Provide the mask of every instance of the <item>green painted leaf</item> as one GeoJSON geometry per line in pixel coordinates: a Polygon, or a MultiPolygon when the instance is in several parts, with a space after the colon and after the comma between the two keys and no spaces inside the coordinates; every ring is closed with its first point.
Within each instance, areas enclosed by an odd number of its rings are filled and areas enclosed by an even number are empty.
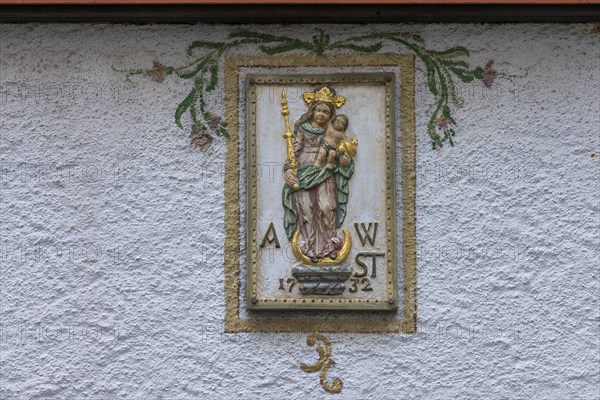
{"type": "Polygon", "coordinates": [[[480,67],[476,67],[472,72],[475,78],[479,79],[483,79],[484,75],[484,69],[480,67]]]}
{"type": "Polygon", "coordinates": [[[191,55],[193,50],[197,48],[201,48],[218,49],[220,48],[225,44],[216,42],[200,41],[195,41],[190,45],[188,46],[187,51],[187,55],[191,55]]]}
{"type": "Polygon", "coordinates": [[[446,78],[445,81],[447,85],[448,86],[447,91],[448,92],[450,101],[456,106],[460,108],[463,105],[464,101],[463,99],[458,97],[456,92],[456,88],[450,72],[446,69],[448,68],[443,68],[443,73],[446,78]]]}
{"type": "Polygon", "coordinates": [[[436,74],[435,67],[430,59],[426,58],[423,58],[424,63],[426,64],[427,74],[427,82],[429,89],[432,94],[436,95],[438,94],[438,90],[436,80],[436,74]]]}
{"type": "Polygon", "coordinates": [[[424,39],[419,35],[407,32],[397,32],[397,35],[405,37],[417,42],[422,43],[424,43],[424,39]]]}
{"type": "Polygon", "coordinates": [[[122,70],[118,69],[113,65],[111,65],[112,70],[116,72],[126,73],[125,74],[125,79],[126,81],[130,81],[130,77],[136,75],[143,75],[147,74],[147,70],[145,69],[132,69],[126,70],[128,69],[122,70]]]}
{"type": "Polygon", "coordinates": [[[229,133],[228,132],[225,128],[222,127],[218,129],[217,134],[218,136],[229,137],[229,133]]]}
{"type": "MultiPolygon", "coordinates": [[[[320,40],[318,35],[315,35],[312,37],[313,41],[312,40],[315,49],[323,49],[322,44],[322,43],[320,40]]],[[[318,50],[317,51],[318,53],[318,50]]]]}
{"type": "Polygon", "coordinates": [[[428,130],[427,130],[433,145],[434,145],[434,149],[436,144],[440,146],[441,147],[443,146],[442,142],[442,138],[440,136],[436,131],[435,127],[433,126],[431,120],[428,126],[428,130]]]}
{"type": "Polygon", "coordinates": [[[347,49],[358,52],[367,53],[371,53],[379,51],[382,47],[382,42],[380,42],[373,45],[367,46],[352,44],[351,43],[345,44],[335,44],[330,48],[336,48],[347,49]]]}
{"type": "Polygon", "coordinates": [[[218,68],[217,64],[213,64],[210,68],[210,80],[205,90],[209,92],[214,90],[218,82],[218,68]]]}
{"type": "Polygon", "coordinates": [[[414,34],[407,32],[394,32],[393,35],[402,37],[407,38],[419,43],[424,43],[424,41],[422,37],[416,34],[414,34]]]}
{"type": "Polygon", "coordinates": [[[276,36],[248,30],[238,30],[230,33],[229,38],[254,39],[258,40],[262,43],[277,42],[287,42],[297,40],[288,37],[282,36],[276,36]]]}
{"type": "Polygon", "coordinates": [[[472,72],[464,69],[452,67],[449,67],[449,70],[453,72],[462,82],[467,83],[471,82],[474,80],[474,76],[472,72]]]}
{"type": "Polygon", "coordinates": [[[275,46],[259,46],[260,50],[269,55],[279,54],[293,50],[306,49],[306,45],[299,41],[292,41],[294,42],[286,43],[281,45],[275,46]]]}
{"type": "Polygon", "coordinates": [[[180,77],[184,79],[188,79],[193,77],[199,72],[205,68],[205,67],[212,59],[211,57],[207,57],[200,62],[190,71],[183,73],[178,74],[179,76],[180,77]]]}
{"type": "Polygon", "coordinates": [[[179,128],[183,129],[181,122],[181,118],[184,113],[188,110],[193,103],[195,99],[196,93],[196,88],[194,87],[187,96],[178,106],[175,113],[175,122],[179,128]]]}
{"type": "Polygon", "coordinates": [[[245,38],[238,41],[239,44],[256,44],[261,43],[260,39],[249,38],[245,38]]]}
{"type": "Polygon", "coordinates": [[[450,108],[446,105],[444,105],[442,109],[442,116],[449,118],[451,117],[451,113],[450,108]]]}
{"type": "Polygon", "coordinates": [[[469,56],[470,54],[468,50],[464,47],[460,46],[458,46],[447,50],[439,52],[437,51],[429,51],[429,54],[433,55],[440,58],[451,58],[463,56],[469,56]]]}

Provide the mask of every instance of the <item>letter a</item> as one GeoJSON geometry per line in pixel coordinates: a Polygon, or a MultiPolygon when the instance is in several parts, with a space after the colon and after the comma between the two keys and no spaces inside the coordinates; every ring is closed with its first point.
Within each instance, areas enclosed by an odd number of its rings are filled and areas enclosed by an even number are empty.
{"type": "Polygon", "coordinates": [[[275,242],[275,244],[276,248],[280,248],[280,245],[276,232],[273,222],[271,222],[263,239],[259,247],[264,247],[267,243],[271,244],[271,243],[275,242]],[[271,238],[270,236],[269,238],[269,233],[271,233],[272,232],[271,238]]]}
{"type": "Polygon", "coordinates": [[[369,242],[371,246],[374,246],[376,235],[378,225],[378,221],[373,223],[369,223],[367,228],[365,228],[365,223],[361,223],[360,226],[361,226],[364,233],[364,238],[360,231],[358,223],[354,223],[355,229],[363,246],[365,246],[365,245],[367,241],[369,242]],[[373,224],[374,226],[373,236],[371,238],[370,231],[373,224]]]}

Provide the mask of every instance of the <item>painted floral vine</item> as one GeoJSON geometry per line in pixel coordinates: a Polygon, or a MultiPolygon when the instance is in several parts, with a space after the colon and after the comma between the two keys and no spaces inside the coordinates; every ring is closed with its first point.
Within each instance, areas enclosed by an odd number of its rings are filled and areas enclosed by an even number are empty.
{"type": "Polygon", "coordinates": [[[446,142],[453,146],[456,122],[452,116],[452,107],[459,108],[463,104],[456,94],[455,78],[466,84],[480,79],[486,87],[491,87],[497,77],[511,77],[510,75],[499,73],[493,68],[493,61],[489,61],[484,67],[473,67],[465,60],[470,54],[465,47],[458,46],[442,51],[428,50],[420,36],[405,32],[389,32],[355,36],[332,42],[330,35],[320,28],[316,28],[316,34],[308,41],[286,36],[278,36],[250,30],[238,30],[231,32],[224,42],[216,42],[199,40],[192,43],[187,47],[187,55],[194,58],[191,62],[179,67],[166,66],[155,60],[151,69],[142,69],[113,70],[125,73],[127,80],[136,75],[146,75],[154,82],[161,82],[168,76],[173,75],[192,82],[190,92],[177,106],[174,117],[178,127],[183,129],[182,117],[188,113],[192,122],[190,132],[192,148],[205,149],[212,141],[215,136],[228,137],[227,122],[219,115],[215,114],[208,109],[205,99],[205,94],[214,91],[219,81],[218,63],[225,51],[241,46],[256,45],[261,52],[268,55],[282,54],[295,51],[308,51],[319,55],[329,51],[343,50],[363,54],[379,52],[385,43],[394,43],[410,50],[422,61],[426,69],[427,88],[434,96],[434,103],[428,123],[427,130],[433,149],[439,150],[446,142]]]}

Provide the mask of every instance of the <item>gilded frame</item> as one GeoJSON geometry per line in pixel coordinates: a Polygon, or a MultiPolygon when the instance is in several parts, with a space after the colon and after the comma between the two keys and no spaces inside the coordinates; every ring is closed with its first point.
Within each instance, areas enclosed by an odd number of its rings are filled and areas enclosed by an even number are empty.
{"type": "Polygon", "coordinates": [[[416,180],[415,166],[414,59],[413,55],[385,54],[359,56],[336,55],[268,57],[264,56],[227,56],[224,61],[226,104],[226,115],[232,134],[228,141],[225,176],[225,229],[226,233],[225,252],[225,332],[294,332],[298,331],[343,332],[398,332],[411,333],[416,331],[416,216],[415,212],[416,180]],[[239,69],[246,67],[334,67],[339,65],[381,67],[388,66],[400,68],[400,128],[402,176],[402,268],[403,280],[402,301],[402,320],[396,317],[376,319],[370,318],[325,319],[318,316],[305,319],[291,318],[280,314],[265,317],[265,311],[261,312],[260,318],[251,315],[247,318],[240,318],[240,216],[240,143],[239,128],[240,88],[239,69]]]}

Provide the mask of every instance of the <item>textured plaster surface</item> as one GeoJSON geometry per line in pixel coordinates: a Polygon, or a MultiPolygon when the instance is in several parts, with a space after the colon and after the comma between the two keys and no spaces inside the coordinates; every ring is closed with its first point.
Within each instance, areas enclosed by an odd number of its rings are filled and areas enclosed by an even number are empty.
{"type": "MultiPolygon", "coordinates": [[[[306,334],[224,334],[223,227],[224,211],[223,180],[225,142],[217,139],[205,153],[190,150],[187,135],[173,123],[174,108],[188,93],[187,83],[170,78],[159,84],[141,76],[127,83],[115,68],[151,67],[154,59],[173,66],[186,63],[185,47],[195,39],[223,40],[231,28],[226,26],[28,25],[0,25],[1,142],[0,397],[4,399],[33,398],[258,398],[281,399],[328,398],[316,376],[299,371],[299,362],[314,363],[318,354],[305,344],[306,334]]],[[[598,34],[588,25],[395,25],[325,27],[335,38],[375,31],[405,30],[422,35],[428,47],[443,50],[458,44],[471,49],[470,63],[479,66],[494,58],[496,70],[528,75],[513,82],[498,79],[490,90],[480,82],[457,86],[466,103],[454,115],[457,125],[456,147],[432,151],[425,130],[432,98],[424,82],[424,66],[417,62],[417,243],[418,331],[415,335],[369,334],[329,334],[336,363],[328,375],[344,380],[343,393],[333,397],[352,399],[597,399],[599,395],[599,227],[600,78],[598,34]]],[[[254,26],[256,30],[311,38],[313,26],[254,26]]],[[[221,115],[224,108],[222,79],[207,101],[221,115]]],[[[252,54],[258,50],[248,47],[239,51],[252,54]]],[[[383,51],[405,51],[388,45],[383,51]]]]}

